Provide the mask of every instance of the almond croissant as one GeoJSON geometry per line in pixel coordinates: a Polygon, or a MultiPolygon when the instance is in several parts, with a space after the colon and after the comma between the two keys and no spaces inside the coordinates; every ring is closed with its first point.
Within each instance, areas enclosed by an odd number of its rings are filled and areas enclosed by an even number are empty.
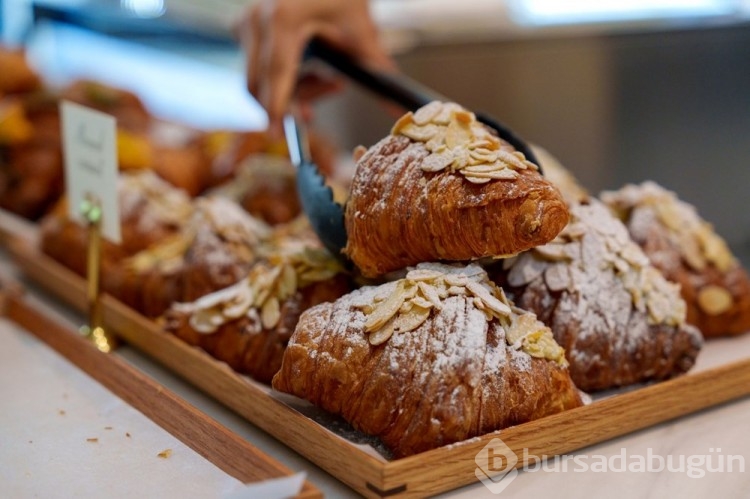
{"type": "Polygon", "coordinates": [[[586,391],[604,389],[652,380],[660,380],[684,373],[692,367],[703,343],[702,336],[696,328],[685,323],[685,304],[676,285],[667,281],[630,238],[624,225],[612,215],[602,203],[593,199],[587,204],[571,205],[571,223],[554,241],[521,254],[503,262],[504,271],[491,274],[507,290],[518,306],[533,312],[551,328],[558,343],[565,348],[572,378],[578,387],[586,391]]]}
{"type": "Polygon", "coordinates": [[[259,381],[269,383],[279,368],[284,350],[302,312],[308,308],[325,301],[334,300],[351,290],[352,284],[336,260],[322,248],[311,246],[303,240],[289,240],[263,260],[254,264],[245,277],[233,285],[206,295],[192,302],[173,304],[164,316],[165,329],[191,345],[198,346],[239,372],[246,373],[259,381]]]}
{"type": "Polygon", "coordinates": [[[373,277],[422,262],[445,260],[453,261],[470,260],[491,256],[510,255],[547,242],[554,238],[568,221],[567,208],[558,190],[541,176],[537,167],[509,145],[495,136],[470,113],[457,105],[434,102],[413,113],[407,114],[397,122],[391,134],[369,149],[358,161],[345,214],[348,242],[345,252],[366,277],[373,277]]]}
{"type": "Polygon", "coordinates": [[[654,182],[645,182],[640,185],[627,185],[618,191],[602,192],[601,198],[624,222],[635,242],[640,245],[656,267],[663,272],[666,278],[680,284],[682,296],[687,305],[687,322],[696,326],[707,337],[741,334],[750,331],[750,278],[740,262],[734,256],[726,243],[698,213],[695,207],[679,199],[676,194],[663,188],[654,182]]]}
{"type": "Polygon", "coordinates": [[[319,305],[303,313],[284,355],[281,369],[273,380],[273,388],[303,398],[328,411],[341,416],[362,432],[379,437],[396,457],[406,456],[582,405],[581,396],[569,377],[563,351],[554,341],[549,330],[529,314],[514,308],[506,300],[501,290],[490,283],[485,272],[475,264],[462,268],[438,264],[420,264],[403,279],[376,287],[363,287],[333,302],[319,305]]]}

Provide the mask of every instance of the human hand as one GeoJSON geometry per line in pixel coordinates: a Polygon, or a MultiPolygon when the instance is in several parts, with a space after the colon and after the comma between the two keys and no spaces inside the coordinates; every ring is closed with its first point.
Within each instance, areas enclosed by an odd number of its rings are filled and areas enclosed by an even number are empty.
{"type": "Polygon", "coordinates": [[[298,80],[298,70],[305,47],[311,38],[318,37],[330,44],[350,54],[362,63],[381,70],[393,70],[396,66],[379,42],[377,29],[370,15],[367,0],[261,0],[248,9],[238,25],[237,30],[246,59],[248,89],[268,112],[270,133],[280,134],[282,118],[294,96],[299,101],[303,116],[310,117],[310,101],[343,87],[340,79],[324,78],[318,75],[308,75],[298,80]]]}

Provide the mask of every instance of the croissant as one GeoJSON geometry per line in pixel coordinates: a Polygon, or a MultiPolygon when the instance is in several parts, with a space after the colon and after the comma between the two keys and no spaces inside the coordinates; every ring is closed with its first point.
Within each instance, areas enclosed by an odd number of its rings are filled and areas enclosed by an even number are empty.
{"type": "Polygon", "coordinates": [[[396,123],[391,134],[369,149],[358,161],[345,214],[348,243],[344,251],[366,277],[373,277],[422,262],[443,260],[458,261],[513,254],[552,240],[568,221],[568,212],[559,191],[541,176],[536,166],[525,159],[523,155],[495,136],[470,113],[456,105],[433,102],[414,113],[405,115],[396,123]]]}
{"type": "Polygon", "coordinates": [[[259,381],[269,383],[279,368],[284,350],[302,312],[314,305],[336,299],[352,289],[352,283],[336,260],[322,248],[315,248],[303,243],[282,248],[267,260],[256,263],[244,278],[231,286],[209,294],[189,303],[175,303],[166,312],[163,319],[165,329],[191,345],[198,346],[239,372],[247,374],[259,381]]]}
{"type": "Polygon", "coordinates": [[[652,380],[660,380],[687,372],[693,365],[702,345],[702,336],[696,328],[685,323],[686,309],[677,285],[667,281],[630,238],[624,225],[612,215],[601,202],[593,199],[587,204],[571,205],[571,222],[554,241],[504,261],[500,271],[491,271],[492,277],[505,288],[518,306],[533,312],[551,328],[558,343],[565,349],[572,378],[578,387],[587,391],[599,390],[652,380]]]}
{"type": "Polygon", "coordinates": [[[244,277],[258,257],[258,246],[270,236],[270,228],[244,211],[238,204],[220,197],[203,197],[194,199],[194,213],[179,232],[124,260],[118,272],[105,278],[105,289],[135,309],[150,317],[160,316],[174,301],[193,301],[207,294],[231,285],[244,277]]]}
{"type": "Polygon", "coordinates": [[[750,330],[750,279],[746,271],[734,257],[726,243],[698,213],[694,207],[680,200],[677,195],[653,182],[645,182],[640,185],[628,185],[617,191],[601,193],[601,198],[625,223],[633,239],[639,244],[655,266],[670,280],[680,284],[682,296],[687,304],[687,322],[699,328],[705,337],[742,334],[750,330]]]}
{"type": "Polygon", "coordinates": [[[455,267],[439,264],[420,264],[403,279],[378,286],[363,287],[331,303],[320,304],[303,313],[283,357],[281,368],[271,383],[274,389],[295,395],[343,418],[363,433],[378,437],[399,458],[582,405],[581,396],[569,376],[563,351],[554,341],[549,330],[529,314],[513,307],[500,289],[491,284],[479,266],[455,267]]]}

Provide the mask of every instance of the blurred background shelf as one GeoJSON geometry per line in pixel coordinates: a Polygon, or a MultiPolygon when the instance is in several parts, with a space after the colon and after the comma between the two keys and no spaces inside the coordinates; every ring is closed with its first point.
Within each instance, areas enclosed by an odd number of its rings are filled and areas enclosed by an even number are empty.
{"type": "MultiPolygon", "coordinates": [[[[750,152],[750,58],[750,0],[662,0],[619,2],[554,2],[546,0],[372,0],[372,11],[382,30],[383,38],[404,72],[470,108],[483,108],[558,157],[593,192],[652,178],[697,207],[747,265],[750,261],[750,210],[743,209],[750,173],[746,165],[750,152]]],[[[3,0],[2,34],[5,42],[26,44],[35,66],[51,81],[62,83],[78,77],[92,77],[137,92],[155,115],[201,127],[259,130],[267,125],[264,111],[246,92],[243,57],[231,37],[231,26],[251,0],[161,0],[55,1],[3,0]]],[[[316,124],[347,151],[359,144],[371,145],[388,131],[393,121],[376,100],[351,87],[345,93],[317,104],[316,124]]]]}

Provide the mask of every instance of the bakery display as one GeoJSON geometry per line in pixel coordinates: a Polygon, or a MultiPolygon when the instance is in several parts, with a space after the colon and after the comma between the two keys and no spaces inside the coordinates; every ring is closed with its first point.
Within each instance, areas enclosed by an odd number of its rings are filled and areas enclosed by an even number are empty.
{"type": "Polygon", "coordinates": [[[587,203],[571,206],[571,223],[552,242],[521,254],[498,265],[502,270],[492,272],[493,277],[506,288],[517,305],[534,313],[551,328],[558,343],[565,349],[572,377],[578,387],[586,391],[607,389],[645,381],[666,379],[687,372],[693,365],[702,345],[702,336],[698,330],[685,322],[686,306],[680,295],[678,286],[666,280],[629,236],[626,227],[601,203],[594,199],[587,203]]]}
{"type": "Polygon", "coordinates": [[[191,302],[174,303],[162,319],[165,329],[192,345],[198,346],[239,372],[247,374],[259,381],[269,383],[280,366],[283,353],[302,312],[320,303],[334,300],[352,289],[351,281],[338,262],[318,244],[312,245],[305,241],[287,238],[281,245],[265,248],[263,259],[252,266],[238,282],[191,302]]]}
{"type": "MultiPolygon", "coordinates": [[[[513,449],[526,448],[553,456],[740,396],[727,378],[741,377],[746,364],[720,365],[705,349],[696,372],[659,385],[692,369],[703,346],[701,333],[734,334],[746,330],[744,297],[750,295],[745,273],[705,221],[686,218],[677,199],[638,185],[602,195],[609,211],[550,153],[534,145],[543,172],[457,104],[435,102],[401,118],[379,144],[355,150],[352,174],[335,166],[337,150],[327,140],[311,137],[312,155],[339,201],[347,201],[348,266],[327,253],[302,211],[285,145],[265,131],[202,130],[152,117],[137,95],[90,80],[52,91],[40,83],[0,94],[0,204],[40,222],[40,244],[45,252],[82,275],[86,272],[87,229],[68,220],[63,193],[58,102],[64,97],[116,116],[123,244],[105,242],[100,277],[104,325],[130,345],[149,354],[244,417],[367,495],[439,493],[474,476],[477,452],[495,450],[498,436],[513,449]],[[675,278],[659,262],[680,263],[675,278]],[[416,465],[433,467],[436,473],[411,473],[416,465]],[[599,391],[594,402],[583,391],[599,391]],[[439,472],[440,485],[428,483],[439,472]]],[[[30,277],[82,310],[84,281],[60,269],[8,232],[9,252],[30,277]]],[[[713,343],[710,347],[733,348],[743,338],[713,343]]]]}
{"type": "Polygon", "coordinates": [[[105,281],[105,287],[109,292],[148,317],[158,317],[175,301],[185,302],[192,301],[219,289],[232,285],[245,276],[258,257],[259,245],[270,237],[270,228],[244,211],[239,205],[227,199],[218,197],[205,197],[194,200],[192,214],[178,232],[125,259],[119,269],[105,281]]]}
{"type": "Polygon", "coordinates": [[[478,122],[473,114],[452,103],[433,102],[414,113],[408,113],[395,124],[391,134],[369,149],[358,161],[345,214],[348,243],[344,251],[366,277],[374,277],[422,262],[443,260],[462,261],[485,257],[511,255],[549,241],[555,237],[568,221],[567,207],[558,190],[541,176],[536,166],[478,122]]]}
{"type": "Polygon", "coordinates": [[[357,430],[379,437],[397,458],[406,456],[583,405],[581,397],[570,378],[562,349],[554,340],[550,331],[533,316],[512,306],[479,266],[455,267],[438,264],[420,264],[402,279],[376,287],[363,287],[335,301],[311,308],[303,314],[285,352],[280,370],[273,380],[273,388],[295,395],[344,418],[357,430]]]}
{"type": "Polygon", "coordinates": [[[679,199],[675,193],[649,181],[638,185],[628,185],[617,191],[603,192],[600,197],[626,225],[632,238],[640,245],[655,267],[662,271],[666,278],[679,284],[682,296],[687,304],[687,321],[699,328],[706,337],[742,334],[750,330],[750,280],[744,268],[732,254],[726,243],[698,213],[695,207],[679,199]]]}

